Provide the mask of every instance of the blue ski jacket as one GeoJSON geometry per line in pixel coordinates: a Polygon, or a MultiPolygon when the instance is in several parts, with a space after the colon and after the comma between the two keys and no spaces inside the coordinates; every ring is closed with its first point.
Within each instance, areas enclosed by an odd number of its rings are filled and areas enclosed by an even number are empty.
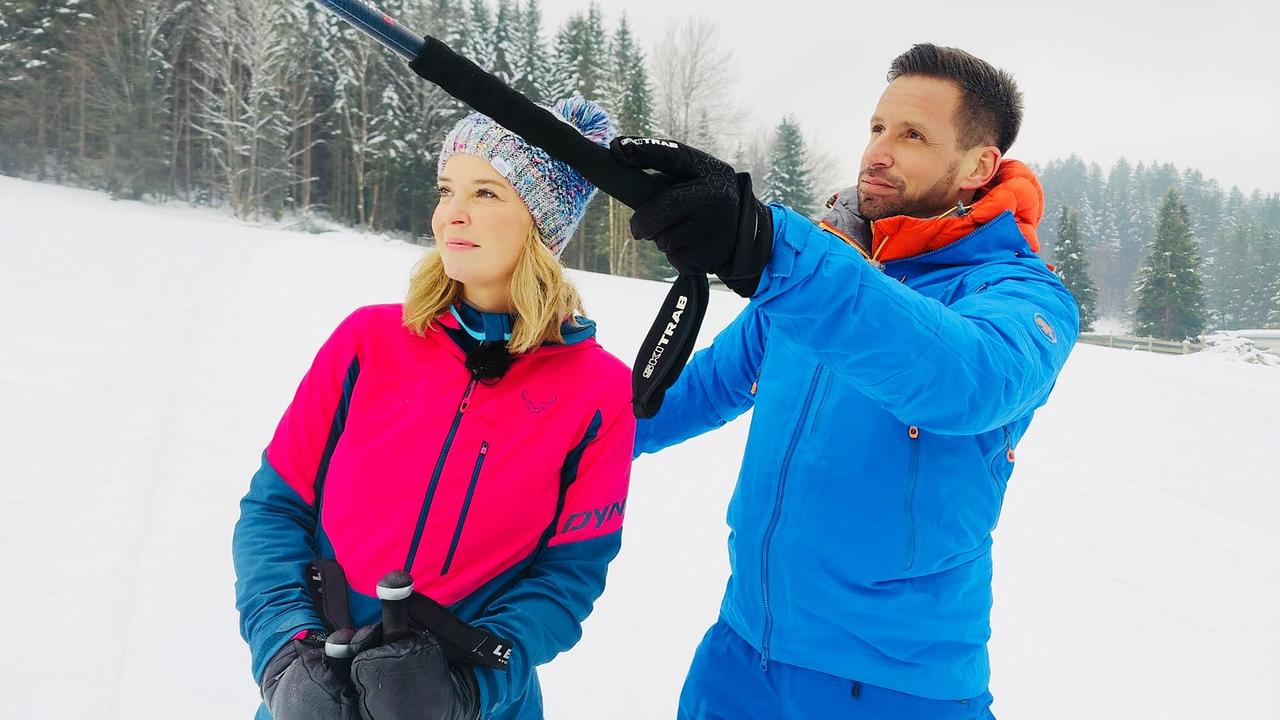
{"type": "Polygon", "coordinates": [[[772,206],[775,250],[749,306],[686,366],[655,417],[638,424],[636,453],[653,452],[724,424],[754,408],[739,478],[728,509],[730,577],[721,607],[722,618],[760,653],[762,666],[773,660],[932,699],[971,698],[987,690],[992,571],[991,539],[1014,462],[1014,449],[1053,386],[1078,333],[1078,307],[1057,276],[1034,253],[1010,209],[943,246],[879,266],[842,238],[788,209],[772,206]]]}

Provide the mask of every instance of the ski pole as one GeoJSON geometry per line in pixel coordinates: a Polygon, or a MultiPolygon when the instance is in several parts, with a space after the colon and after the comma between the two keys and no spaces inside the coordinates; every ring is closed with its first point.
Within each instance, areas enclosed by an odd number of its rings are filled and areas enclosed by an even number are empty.
{"type": "Polygon", "coordinates": [[[401,571],[395,571],[385,574],[377,585],[376,592],[382,607],[384,643],[390,643],[409,636],[408,616],[406,602],[413,592],[413,580],[409,574],[401,571]]]}
{"type": "Polygon", "coordinates": [[[385,46],[399,54],[407,60],[412,61],[421,51],[424,41],[422,37],[407,30],[395,20],[372,4],[363,0],[315,0],[319,4],[328,8],[333,12],[365,32],[385,46]]]}
{"type": "MultiPolygon", "coordinates": [[[[579,172],[602,191],[634,209],[640,207],[665,186],[657,177],[617,162],[607,149],[589,141],[566,123],[435,38],[415,35],[367,0],[315,0],[411,63],[409,68],[422,77],[579,172]]],[[[708,280],[703,274],[681,274],[669,291],[634,362],[632,375],[634,412],[637,417],[652,417],[657,411],[667,388],[673,383],[691,353],[706,311],[709,294],[708,280]]]]}
{"type": "Polygon", "coordinates": [[[354,649],[351,644],[355,632],[347,627],[335,631],[328,636],[325,643],[325,653],[329,666],[343,678],[349,678],[352,659],[354,655],[354,649]]]}

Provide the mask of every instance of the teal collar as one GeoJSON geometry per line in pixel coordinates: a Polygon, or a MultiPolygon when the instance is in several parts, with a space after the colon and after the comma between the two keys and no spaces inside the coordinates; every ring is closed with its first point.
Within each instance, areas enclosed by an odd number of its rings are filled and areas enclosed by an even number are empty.
{"type": "MultiPolygon", "coordinates": [[[[473,307],[463,300],[450,307],[451,314],[458,322],[461,329],[477,342],[494,342],[509,341],[512,336],[512,328],[516,318],[509,314],[483,311],[473,307]]],[[[580,316],[562,325],[562,334],[565,345],[572,345],[594,337],[596,329],[595,322],[580,316]]]]}
{"type": "Polygon", "coordinates": [[[510,314],[481,311],[462,301],[450,307],[452,314],[459,323],[461,328],[477,341],[486,342],[509,341],[512,336],[512,327],[514,320],[510,314]]]}

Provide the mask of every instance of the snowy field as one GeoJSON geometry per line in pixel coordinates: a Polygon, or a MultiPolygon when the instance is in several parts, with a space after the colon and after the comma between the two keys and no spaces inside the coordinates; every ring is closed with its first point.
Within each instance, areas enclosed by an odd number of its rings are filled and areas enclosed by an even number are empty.
{"type": "MultiPolygon", "coordinates": [[[[233,606],[230,538],[239,500],[280,415],[324,336],[355,305],[399,301],[420,247],[346,232],[311,235],[249,225],[211,211],[110,201],[104,195],[0,177],[0,595],[0,718],[250,718],[257,701],[233,606]]],[[[1208,354],[1174,357],[1083,346],[1076,349],[1053,397],[1022,444],[997,537],[992,687],[1001,720],[1104,718],[1276,720],[1280,711],[1280,371],[1208,354]]],[[[727,571],[724,514],[747,427],[743,421],[635,464],[623,551],[581,644],[542,672],[549,718],[670,719],[692,649],[715,616],[727,571]]],[[[630,362],[664,292],[661,284],[576,273],[604,345],[630,362]]],[[[703,334],[704,342],[731,319],[742,301],[717,292],[703,334]]]]}

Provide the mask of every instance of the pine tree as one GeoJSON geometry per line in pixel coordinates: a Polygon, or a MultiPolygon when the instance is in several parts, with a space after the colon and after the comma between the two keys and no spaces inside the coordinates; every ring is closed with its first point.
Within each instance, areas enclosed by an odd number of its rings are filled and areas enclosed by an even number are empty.
{"type": "Polygon", "coordinates": [[[764,191],[761,198],[764,202],[783,204],[805,215],[811,215],[815,210],[815,193],[809,171],[809,159],[800,127],[794,118],[787,117],[777,126],[770,155],[770,163],[764,179],[764,191]]]}
{"type": "Polygon", "coordinates": [[[1244,319],[1249,327],[1263,327],[1269,322],[1273,299],[1276,294],[1280,292],[1280,228],[1262,226],[1259,221],[1255,219],[1256,227],[1251,254],[1252,261],[1250,265],[1249,291],[1244,300],[1244,319]]]}
{"type": "Polygon", "coordinates": [[[324,141],[324,129],[330,119],[326,112],[326,93],[331,84],[333,59],[327,20],[330,14],[308,2],[294,16],[292,26],[285,28],[283,41],[288,59],[284,71],[284,112],[289,132],[289,145],[287,161],[289,169],[288,191],[285,203],[288,208],[308,212],[322,186],[316,169],[324,141]]]}
{"type": "Polygon", "coordinates": [[[169,139],[173,130],[170,119],[173,70],[172,60],[175,12],[181,5],[171,0],[129,0],[125,2],[100,4],[96,21],[85,32],[84,43],[93,79],[85,91],[86,130],[102,143],[100,164],[104,188],[119,197],[139,198],[145,195],[163,193],[168,184],[169,139]]]}
{"type": "Polygon", "coordinates": [[[558,29],[555,36],[546,84],[547,102],[570,96],[576,91],[580,83],[578,74],[580,65],[582,27],[586,24],[584,18],[579,14],[571,17],[558,29]]]}
{"type": "Polygon", "coordinates": [[[75,102],[74,93],[84,82],[69,83],[73,73],[77,80],[84,81],[83,54],[80,49],[81,31],[95,19],[90,0],[59,0],[55,2],[28,0],[0,0],[0,171],[36,170],[44,178],[48,160],[66,161],[72,134],[62,132],[69,105],[79,109],[79,121],[83,123],[83,105],[75,102]]]}
{"type": "Polygon", "coordinates": [[[580,44],[581,52],[579,59],[581,65],[578,72],[579,84],[575,91],[587,99],[600,100],[608,66],[606,56],[609,39],[604,23],[602,11],[598,4],[594,1],[590,3],[583,27],[580,44]]]}
{"type": "Polygon", "coordinates": [[[1251,325],[1247,318],[1247,298],[1252,289],[1249,285],[1252,279],[1250,269],[1254,229],[1245,218],[1233,217],[1228,219],[1213,268],[1213,314],[1216,320],[1215,325],[1223,329],[1239,329],[1251,325]]]}
{"type": "Polygon", "coordinates": [[[1109,289],[1102,302],[1103,311],[1119,315],[1129,308],[1133,276],[1139,261],[1134,259],[1139,255],[1143,242],[1135,223],[1133,183],[1133,168],[1126,159],[1122,158],[1113,165],[1108,175],[1104,241],[1108,247],[1109,261],[1099,267],[1105,271],[1103,286],[1109,289]]]}
{"type": "Polygon", "coordinates": [[[1097,293],[1096,288],[1088,273],[1088,261],[1080,231],[1077,211],[1063,206],[1056,229],[1058,240],[1056,251],[1056,271],[1066,287],[1075,298],[1079,307],[1081,332],[1088,332],[1092,330],[1097,318],[1097,293]]]}
{"type": "MultiPolygon", "coordinates": [[[[585,15],[579,13],[569,18],[557,33],[550,85],[554,101],[576,94],[599,102],[609,69],[605,59],[608,41],[600,8],[593,2],[585,15]]],[[[598,193],[588,206],[583,220],[564,257],[565,262],[571,267],[599,272],[608,272],[610,268],[610,217],[607,196],[598,193]]]]}
{"type": "Polygon", "coordinates": [[[550,100],[547,87],[550,71],[550,61],[547,48],[542,36],[542,13],[538,0],[528,0],[527,4],[518,10],[519,21],[513,31],[512,80],[512,87],[535,102],[545,104],[550,100]]]}
{"type": "Polygon", "coordinates": [[[511,84],[516,76],[515,62],[519,52],[517,46],[518,26],[521,21],[519,9],[513,0],[499,0],[493,32],[493,53],[490,72],[507,84],[511,84]]]}
{"type": "Polygon", "coordinates": [[[1189,215],[1176,190],[1170,190],[1164,197],[1158,215],[1157,225],[1146,263],[1141,270],[1137,289],[1136,330],[1138,334],[1176,340],[1198,337],[1204,330],[1206,324],[1202,283],[1196,246],[1190,230],[1189,215]]]}
{"type": "Polygon", "coordinates": [[[494,38],[493,29],[494,23],[485,0],[471,0],[463,21],[462,54],[486,70],[491,68],[494,57],[494,38]]]}
{"type": "Polygon", "coordinates": [[[419,21],[424,32],[446,44],[452,49],[465,55],[469,47],[464,39],[468,29],[467,10],[462,0],[427,0],[426,4],[416,2],[410,7],[418,9],[414,15],[410,15],[407,19],[419,21]],[[459,22],[460,17],[463,21],[459,22]]]}
{"type": "MultiPolygon", "coordinates": [[[[609,70],[603,79],[601,102],[609,112],[620,135],[649,135],[653,129],[653,104],[644,55],[634,38],[627,18],[624,13],[609,42],[607,54],[609,70]]],[[[609,271],[614,274],[627,274],[634,277],[655,278],[667,277],[673,272],[665,259],[652,243],[635,241],[628,230],[632,211],[614,198],[608,198],[609,271]]]]}
{"type": "Polygon", "coordinates": [[[1268,316],[1267,328],[1280,328],[1280,281],[1276,285],[1276,293],[1272,301],[1272,307],[1268,316]]]}

